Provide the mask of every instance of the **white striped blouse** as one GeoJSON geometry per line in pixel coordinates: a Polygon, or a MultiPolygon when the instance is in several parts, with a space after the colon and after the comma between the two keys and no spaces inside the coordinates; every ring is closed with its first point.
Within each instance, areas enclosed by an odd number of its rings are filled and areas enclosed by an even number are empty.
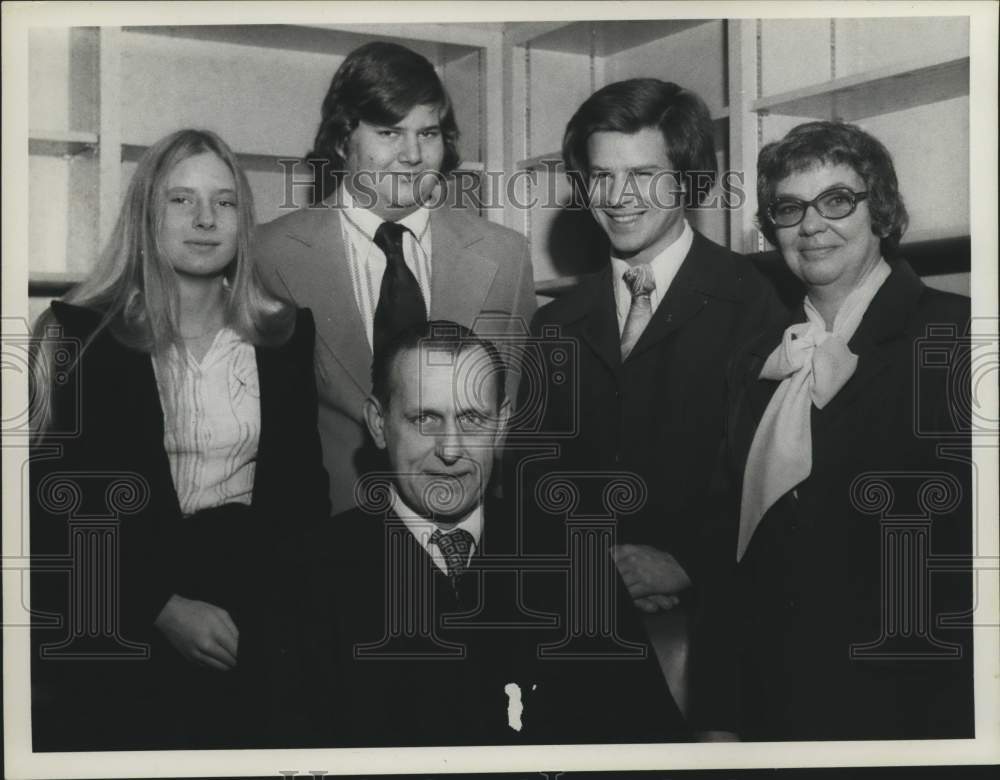
{"type": "Polygon", "coordinates": [[[223,328],[217,334],[209,350],[200,362],[185,350],[183,362],[176,348],[152,358],[164,417],[164,442],[175,487],[183,514],[188,516],[198,511],[228,503],[251,504],[260,429],[260,394],[255,349],[230,328],[223,328]]]}

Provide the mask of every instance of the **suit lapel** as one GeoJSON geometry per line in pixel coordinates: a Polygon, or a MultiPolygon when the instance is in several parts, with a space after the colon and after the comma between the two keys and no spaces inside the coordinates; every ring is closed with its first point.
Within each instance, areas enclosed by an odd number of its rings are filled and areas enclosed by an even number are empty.
{"type": "Polygon", "coordinates": [[[850,348],[858,357],[856,372],[825,408],[814,413],[814,426],[819,427],[826,427],[837,421],[870,386],[889,365],[887,351],[868,334],[856,334],[850,343],[850,348]]]}
{"type": "Polygon", "coordinates": [[[482,239],[482,234],[471,225],[460,222],[443,210],[431,211],[432,268],[431,317],[435,319],[448,319],[471,328],[482,311],[490,288],[497,272],[497,262],[478,252],[474,246],[482,239]]]}
{"type": "Polygon", "coordinates": [[[139,439],[149,445],[143,449],[149,454],[151,470],[162,475],[162,484],[169,487],[162,495],[155,497],[157,501],[167,502],[168,506],[158,506],[156,510],[166,517],[181,517],[181,510],[165,445],[165,417],[160,399],[151,355],[130,349],[125,351],[128,357],[129,365],[123,373],[128,386],[128,396],[135,405],[136,415],[132,418],[137,420],[141,431],[139,439]]]}
{"type": "Polygon", "coordinates": [[[302,246],[290,273],[279,266],[277,272],[293,300],[300,305],[312,309],[316,318],[317,366],[324,382],[331,382],[331,371],[326,367],[331,362],[336,363],[350,376],[362,394],[369,393],[371,354],[364,325],[354,297],[354,290],[340,222],[341,217],[337,209],[329,207],[309,212],[314,216],[307,230],[287,236],[302,246]]]}
{"type": "MultiPolygon", "coordinates": [[[[904,261],[899,261],[890,276],[876,295],[848,347],[859,357],[856,373],[822,411],[813,410],[813,431],[827,429],[837,424],[845,412],[870,389],[872,385],[889,366],[893,342],[905,331],[907,319],[923,289],[923,284],[904,261]]],[[[752,437],[772,396],[780,383],[776,381],[758,379],[759,373],[771,351],[780,344],[784,330],[789,325],[807,321],[801,304],[789,322],[762,335],[750,348],[747,369],[742,378],[746,410],[753,418],[751,427],[736,426],[743,434],[736,434],[735,448],[744,457],[749,450],[752,437]]]]}
{"type": "Polygon", "coordinates": [[[673,283],[628,358],[636,358],[644,352],[655,346],[694,317],[707,302],[705,296],[690,288],[679,288],[673,283]]]}
{"type": "Polygon", "coordinates": [[[696,233],[692,246],[660,303],[656,312],[629,356],[629,360],[636,358],[647,350],[653,347],[694,318],[709,301],[711,297],[732,297],[732,292],[728,290],[722,278],[723,272],[717,265],[709,249],[707,240],[696,233]]]}
{"type": "MultiPolygon", "coordinates": [[[[768,356],[781,341],[787,323],[772,328],[762,334],[749,346],[745,361],[741,361],[742,374],[734,378],[734,383],[739,383],[730,390],[730,412],[729,430],[730,448],[734,456],[734,462],[745,463],[753,438],[769,402],[781,382],[772,380],[760,379],[759,375],[768,356]]],[[[801,308],[792,322],[804,317],[801,308]]]]}
{"type": "Polygon", "coordinates": [[[825,427],[836,423],[840,416],[860,397],[870,390],[871,385],[890,365],[893,344],[905,331],[907,321],[923,289],[923,284],[906,263],[900,260],[871,302],[857,330],[849,343],[849,349],[859,357],[856,372],[825,409],[816,416],[816,424],[825,427]]]}
{"type": "Polygon", "coordinates": [[[760,379],[759,376],[768,355],[755,355],[749,361],[747,372],[743,378],[746,384],[745,393],[750,410],[753,415],[755,423],[759,423],[770,400],[780,383],[775,380],[760,379]]]}
{"type": "Polygon", "coordinates": [[[252,505],[258,505],[260,500],[261,485],[266,483],[271,468],[269,454],[271,450],[271,443],[276,432],[268,422],[281,418],[281,402],[280,393],[285,383],[271,381],[278,378],[274,361],[277,359],[276,351],[263,349],[258,345],[255,349],[259,388],[260,428],[254,483],[252,494],[252,505]]]}
{"type": "Polygon", "coordinates": [[[603,271],[583,283],[589,286],[586,292],[588,313],[584,322],[582,331],[584,340],[612,373],[617,374],[621,371],[621,346],[617,312],[611,268],[610,262],[603,271]]]}

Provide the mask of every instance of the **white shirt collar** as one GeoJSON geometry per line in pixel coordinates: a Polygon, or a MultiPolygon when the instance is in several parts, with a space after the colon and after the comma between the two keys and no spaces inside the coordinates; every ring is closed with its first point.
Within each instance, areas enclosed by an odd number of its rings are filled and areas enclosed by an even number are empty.
{"type": "MultiPolygon", "coordinates": [[[[447,573],[447,566],[443,554],[437,545],[430,545],[430,538],[438,526],[409,507],[393,485],[392,490],[392,509],[442,572],[447,573]]],[[[471,534],[474,543],[470,555],[478,549],[482,532],[483,524],[482,504],[480,503],[462,520],[446,531],[442,529],[442,533],[448,533],[460,528],[471,534]]]]}
{"type": "MultiPolygon", "coordinates": [[[[373,241],[376,232],[381,224],[385,221],[373,212],[357,205],[348,189],[341,184],[340,199],[343,211],[343,216],[367,237],[369,241],[373,241]]],[[[397,222],[411,231],[418,241],[422,240],[429,224],[430,212],[426,207],[422,206],[397,222]]]]}
{"type": "MultiPolygon", "coordinates": [[[[660,301],[666,293],[691,247],[694,239],[694,232],[685,218],[681,235],[648,263],[653,272],[656,286],[650,297],[653,313],[657,308],[660,301]]],[[[621,276],[631,267],[625,260],[612,256],[611,260],[615,282],[615,289],[620,325],[624,323],[631,305],[631,294],[621,276]]]]}

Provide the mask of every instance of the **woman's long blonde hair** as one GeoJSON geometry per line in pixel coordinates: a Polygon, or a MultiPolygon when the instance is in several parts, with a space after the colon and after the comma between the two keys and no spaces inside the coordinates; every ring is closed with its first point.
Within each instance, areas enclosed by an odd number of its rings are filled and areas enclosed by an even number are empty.
{"type": "MultiPolygon", "coordinates": [[[[247,341],[261,346],[286,342],[294,328],[295,308],[270,294],[261,283],[250,256],[250,243],[254,225],[253,194],[233,152],[218,135],[208,130],[182,129],[158,141],[146,151],[139,161],[111,235],[91,274],[66,294],[62,301],[100,312],[101,320],[80,353],[107,327],[123,345],[155,354],[174,345],[181,347],[178,318],[179,302],[177,275],[161,247],[160,232],[165,203],[165,181],[171,170],[184,159],[203,153],[213,153],[232,171],[237,193],[237,247],[235,256],[224,272],[227,285],[224,321],[247,341]]],[[[52,421],[51,394],[52,358],[44,338],[56,321],[50,309],[41,316],[35,326],[36,339],[32,357],[31,427],[36,436],[44,432],[52,421]]]]}

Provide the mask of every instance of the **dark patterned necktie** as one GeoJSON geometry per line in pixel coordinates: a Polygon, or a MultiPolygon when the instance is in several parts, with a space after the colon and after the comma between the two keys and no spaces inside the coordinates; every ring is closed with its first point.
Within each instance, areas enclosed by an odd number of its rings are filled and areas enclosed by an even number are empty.
{"type": "Polygon", "coordinates": [[[419,325],[427,321],[426,306],[417,280],[406,264],[403,249],[403,236],[408,228],[393,222],[383,222],[376,231],[374,242],[386,256],[386,267],[381,283],[379,300],[374,314],[373,333],[373,351],[377,351],[380,345],[409,327],[419,325]]]}
{"type": "Polygon", "coordinates": [[[438,546],[444,556],[449,575],[455,582],[467,568],[474,541],[472,534],[462,529],[456,529],[447,533],[442,533],[439,529],[434,531],[429,542],[438,546]]]}

